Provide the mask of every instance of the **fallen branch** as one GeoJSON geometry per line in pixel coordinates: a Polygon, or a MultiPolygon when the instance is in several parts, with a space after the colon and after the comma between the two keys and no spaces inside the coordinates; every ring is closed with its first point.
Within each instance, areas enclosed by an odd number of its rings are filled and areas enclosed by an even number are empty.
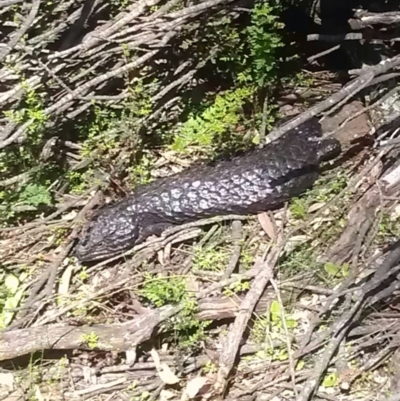
{"type": "MultiPolygon", "coordinates": [[[[179,306],[150,310],[134,319],[121,324],[102,324],[77,326],[61,325],[46,325],[21,329],[15,329],[0,333],[0,361],[9,359],[43,350],[68,350],[73,349],[90,350],[89,345],[83,340],[87,335],[94,334],[100,339],[97,345],[97,350],[122,352],[130,349],[133,344],[137,345],[149,339],[155,329],[165,320],[179,312],[181,308],[179,306]]],[[[234,317],[238,311],[243,298],[233,299],[225,297],[218,298],[212,297],[199,300],[196,318],[202,321],[209,320],[221,320],[234,317]]],[[[265,312],[273,294],[269,294],[260,299],[256,309],[258,313],[265,312]]]]}
{"type": "Polygon", "coordinates": [[[354,29],[359,29],[368,27],[371,25],[375,25],[379,24],[384,25],[391,25],[400,24],[400,12],[387,12],[375,13],[369,12],[365,10],[356,10],[354,14],[354,18],[350,19],[349,22],[350,26],[354,29]]]}
{"type": "Polygon", "coordinates": [[[257,273],[250,289],[243,301],[234,323],[230,328],[227,336],[224,341],[223,348],[219,360],[219,368],[216,382],[214,387],[216,392],[220,394],[224,392],[227,385],[227,381],[235,362],[239,349],[243,334],[252,315],[255,307],[273,274],[274,267],[277,262],[281,249],[278,245],[275,250],[271,252],[267,260],[258,262],[257,273]]]}
{"type": "Polygon", "coordinates": [[[274,141],[290,130],[310,119],[316,116],[324,111],[333,107],[337,108],[365,88],[369,86],[375,77],[384,73],[400,65],[400,56],[396,56],[391,59],[382,61],[379,65],[365,68],[360,71],[361,75],[357,78],[351,81],[339,91],[335,93],[328,98],[305,111],[287,123],[276,129],[271,131],[267,136],[267,141],[274,141]]]}

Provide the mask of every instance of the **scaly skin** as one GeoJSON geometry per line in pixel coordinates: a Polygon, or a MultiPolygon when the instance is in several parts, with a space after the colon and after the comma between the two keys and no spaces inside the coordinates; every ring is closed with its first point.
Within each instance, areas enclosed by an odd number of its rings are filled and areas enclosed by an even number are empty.
{"type": "Polygon", "coordinates": [[[341,150],[339,141],[332,139],[313,141],[308,139],[322,136],[321,128],[317,119],[311,119],[263,148],[250,151],[240,156],[228,160],[196,166],[174,175],[137,188],[132,194],[123,200],[101,208],[92,218],[75,251],[75,255],[83,262],[100,260],[117,255],[142,242],[151,235],[159,235],[168,227],[193,221],[203,218],[229,214],[255,214],[276,208],[289,199],[300,194],[313,185],[319,174],[319,165],[322,160],[328,160],[338,155],[341,150]]]}

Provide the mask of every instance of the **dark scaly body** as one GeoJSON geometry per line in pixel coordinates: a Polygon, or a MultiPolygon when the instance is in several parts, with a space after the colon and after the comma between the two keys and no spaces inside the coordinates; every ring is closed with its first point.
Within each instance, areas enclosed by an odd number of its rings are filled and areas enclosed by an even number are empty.
{"type": "Polygon", "coordinates": [[[93,216],[74,254],[82,261],[92,261],[114,256],[143,241],[152,234],[159,235],[170,226],[209,217],[228,214],[254,214],[275,208],[292,197],[300,194],[313,185],[319,174],[318,170],[320,162],[332,158],[340,153],[340,143],[333,138],[320,141],[309,141],[309,138],[321,137],[321,127],[316,119],[312,119],[261,149],[253,150],[230,160],[200,165],[174,175],[137,188],[131,195],[119,202],[103,207],[93,216]]]}

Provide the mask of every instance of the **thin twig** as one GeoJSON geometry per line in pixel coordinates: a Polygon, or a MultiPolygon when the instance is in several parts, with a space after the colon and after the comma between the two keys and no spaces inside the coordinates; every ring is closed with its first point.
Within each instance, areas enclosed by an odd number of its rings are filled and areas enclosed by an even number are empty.
{"type": "Polygon", "coordinates": [[[39,10],[40,4],[40,0],[33,0],[32,6],[29,14],[25,21],[14,35],[14,36],[9,42],[6,46],[0,47],[0,64],[8,54],[12,51],[19,41],[25,34],[31,26],[35,19],[39,10]]]}

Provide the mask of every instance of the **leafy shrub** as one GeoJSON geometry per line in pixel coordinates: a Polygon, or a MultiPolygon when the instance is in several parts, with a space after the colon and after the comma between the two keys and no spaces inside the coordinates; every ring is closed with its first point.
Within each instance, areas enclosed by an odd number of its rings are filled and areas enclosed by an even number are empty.
{"type": "Polygon", "coordinates": [[[216,146],[221,145],[220,141],[224,133],[235,128],[243,118],[243,111],[242,109],[244,104],[255,91],[251,86],[247,88],[239,88],[235,90],[229,91],[222,95],[217,95],[214,104],[207,108],[204,112],[197,116],[193,115],[184,123],[178,131],[173,142],[172,149],[179,152],[184,152],[188,151],[190,147],[196,146],[201,151],[205,153],[210,153],[216,146]]]}
{"type": "Polygon", "coordinates": [[[51,200],[52,202],[51,196],[46,187],[41,185],[35,184],[28,184],[24,189],[19,196],[19,200],[22,204],[31,205],[36,207],[42,204],[45,205],[51,205],[51,200]]]}
{"type": "MultiPolygon", "coordinates": [[[[253,103],[252,111],[253,117],[260,118],[262,110],[260,108],[256,109],[256,98],[259,91],[268,92],[273,90],[277,77],[277,70],[278,64],[276,50],[284,45],[279,32],[283,27],[278,21],[277,9],[264,2],[257,2],[251,14],[251,20],[249,26],[241,30],[230,25],[231,21],[228,17],[214,26],[219,36],[222,49],[218,50],[215,62],[217,70],[221,62],[231,71],[233,83],[232,88],[216,95],[214,101],[206,107],[200,106],[200,112],[192,111],[186,121],[178,127],[171,146],[173,150],[184,153],[194,149],[199,152],[209,155],[244,146],[243,136],[235,135],[235,129],[239,126],[249,122],[244,109],[246,105],[253,103]]],[[[270,114],[271,108],[265,112],[270,114]]],[[[254,121],[250,124],[254,125],[254,121]]]]}

